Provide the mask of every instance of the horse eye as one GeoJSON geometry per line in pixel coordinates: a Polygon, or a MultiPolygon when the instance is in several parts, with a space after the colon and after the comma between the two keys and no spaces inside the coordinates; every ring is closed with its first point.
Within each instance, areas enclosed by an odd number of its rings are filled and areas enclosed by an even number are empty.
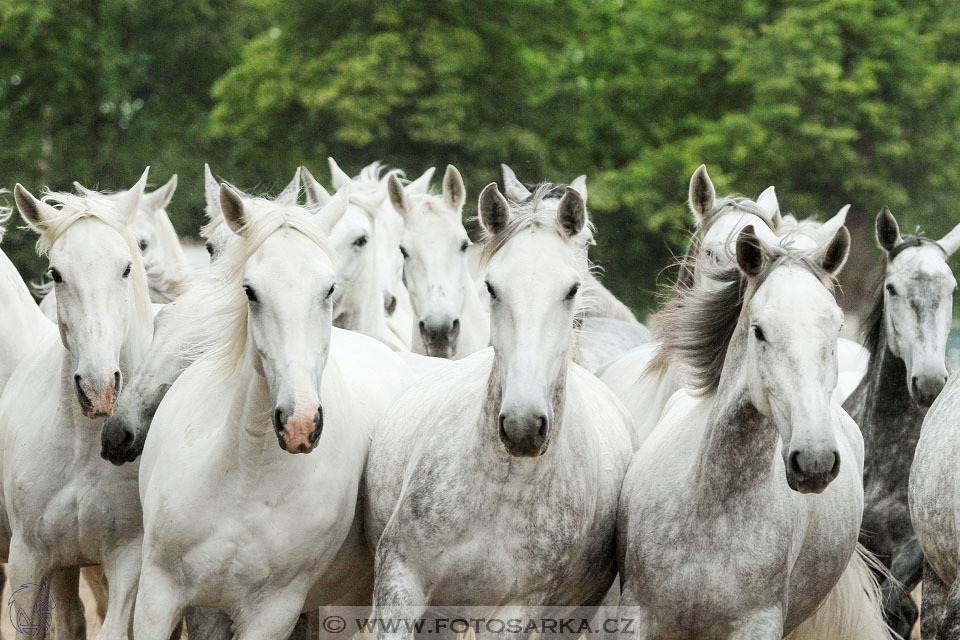
{"type": "Polygon", "coordinates": [[[489,294],[492,299],[496,299],[497,297],[496,292],[494,288],[489,282],[485,282],[486,287],[489,294]]]}
{"type": "Polygon", "coordinates": [[[401,245],[399,248],[402,255],[404,259],[408,259],[409,255],[406,249],[401,245]]]}
{"type": "Polygon", "coordinates": [[[464,240],[461,245],[460,250],[462,252],[466,252],[469,246],[469,240],[464,240]]]}
{"type": "Polygon", "coordinates": [[[128,278],[131,272],[132,268],[132,264],[128,264],[122,274],[122,278],[128,278]]]}
{"type": "Polygon", "coordinates": [[[246,296],[250,302],[257,302],[258,300],[255,292],[253,288],[247,285],[243,285],[243,289],[246,296]]]}
{"type": "Polygon", "coordinates": [[[145,240],[141,240],[138,244],[141,252],[145,252],[146,250],[149,246],[149,242],[145,240]]]}
{"type": "Polygon", "coordinates": [[[580,287],[579,282],[571,287],[567,294],[565,299],[569,301],[569,300],[573,300],[578,292],[580,287]]]}
{"type": "Polygon", "coordinates": [[[364,246],[367,244],[368,240],[367,236],[363,235],[358,238],[354,241],[353,245],[359,248],[364,246]]]}
{"type": "Polygon", "coordinates": [[[887,293],[891,296],[897,296],[898,294],[897,290],[896,289],[893,284],[888,283],[885,288],[886,288],[887,293]]]}
{"type": "Polygon", "coordinates": [[[336,286],[336,284],[335,284],[330,287],[330,288],[326,294],[325,299],[329,299],[333,294],[335,290],[336,286]]]}
{"type": "Polygon", "coordinates": [[[49,270],[49,274],[52,279],[55,283],[62,283],[62,277],[59,271],[52,267],[49,270]]]}
{"type": "Polygon", "coordinates": [[[766,341],[764,333],[758,325],[753,327],[754,334],[757,340],[761,342],[765,342],[766,341]]]}
{"type": "Polygon", "coordinates": [[[211,243],[207,242],[205,245],[206,250],[209,256],[213,257],[214,251],[213,247],[211,243]]]}

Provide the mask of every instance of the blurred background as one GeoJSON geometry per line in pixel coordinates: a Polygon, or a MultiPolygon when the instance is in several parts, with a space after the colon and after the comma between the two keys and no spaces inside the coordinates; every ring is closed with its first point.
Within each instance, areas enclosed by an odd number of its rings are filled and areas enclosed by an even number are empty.
{"type": "MultiPolygon", "coordinates": [[[[203,163],[241,187],[269,191],[286,183],[301,163],[324,181],[329,154],[351,175],[375,159],[403,169],[413,178],[429,166],[457,165],[469,189],[465,216],[474,216],[477,193],[508,162],[523,181],[569,181],[582,172],[588,175],[589,202],[598,230],[594,259],[606,269],[605,283],[643,318],[656,304],[655,289],[674,275],[667,267],[685,243],[693,218],[684,204],[690,174],[705,162],[720,194],[735,192],[754,197],[767,185],[776,185],[782,211],[824,219],[848,202],[855,252],[843,277],[844,307],[855,314],[870,296],[877,259],[872,221],[883,203],[890,206],[905,232],[919,228],[937,239],[960,220],[960,3],[953,1],[837,0],[496,0],[299,1],[279,0],[0,0],[0,186],[69,189],[72,181],[108,189],[128,188],[149,163],[153,185],[179,173],[179,188],[168,211],[181,235],[195,235],[203,220],[203,163]]],[[[46,266],[17,218],[2,245],[28,281],[38,281],[46,266]]]]}

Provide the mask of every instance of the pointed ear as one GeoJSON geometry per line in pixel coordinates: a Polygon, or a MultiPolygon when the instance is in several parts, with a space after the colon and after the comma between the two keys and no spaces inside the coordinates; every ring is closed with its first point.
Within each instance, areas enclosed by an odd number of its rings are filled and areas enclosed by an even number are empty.
{"type": "Polygon", "coordinates": [[[208,218],[212,219],[222,213],[220,205],[220,186],[214,177],[209,166],[206,162],[204,165],[206,210],[208,218]]]}
{"type": "Polygon", "coordinates": [[[396,174],[390,174],[387,185],[388,189],[388,193],[391,203],[396,211],[405,217],[410,213],[412,207],[412,203],[402,184],[396,174]]]}
{"type": "Polygon", "coordinates": [[[779,224],[781,220],[781,216],[779,204],[776,195],[774,186],[770,186],[762,192],[756,201],[757,206],[763,213],[765,218],[770,221],[772,228],[776,228],[779,224]]]}
{"type": "Polygon", "coordinates": [[[588,195],[585,175],[580,175],[571,182],[569,186],[578,192],[586,205],[588,195]]]}
{"type": "Polygon", "coordinates": [[[580,193],[571,186],[567,186],[565,190],[564,194],[558,206],[557,213],[559,223],[568,236],[573,237],[579,234],[582,230],[586,221],[586,205],[580,193]]]}
{"type": "Polygon", "coordinates": [[[150,167],[148,166],[144,171],[141,177],[138,181],[128,192],[121,194],[117,194],[117,198],[116,203],[119,211],[124,216],[128,223],[132,222],[141,205],[146,185],[150,167]]]}
{"type": "Polygon", "coordinates": [[[738,266],[743,273],[749,277],[754,277],[759,274],[762,269],[764,260],[764,255],[762,247],[753,225],[748,225],[741,230],[736,245],[736,258],[738,266]]]}
{"type": "Polygon", "coordinates": [[[53,207],[43,202],[35,197],[19,183],[17,183],[14,192],[15,200],[19,211],[25,222],[34,229],[41,232],[45,227],[48,221],[58,216],[58,211],[53,207]]]}
{"type": "Polygon", "coordinates": [[[415,180],[409,183],[406,187],[406,191],[411,194],[424,194],[428,192],[431,179],[435,171],[435,167],[430,167],[419,177],[415,180]]]}
{"type": "Polygon", "coordinates": [[[841,226],[824,250],[822,254],[820,262],[823,269],[832,276],[836,276],[844,266],[848,256],[851,244],[851,237],[849,231],[845,226],[841,226]]]}
{"type": "Polygon", "coordinates": [[[837,213],[823,224],[820,229],[820,234],[823,240],[826,241],[834,237],[840,228],[844,226],[846,218],[850,208],[849,204],[842,207],[837,213]]]}
{"type": "Polygon", "coordinates": [[[341,219],[348,207],[350,201],[348,184],[337,191],[326,203],[320,211],[315,215],[315,219],[326,235],[330,234],[332,230],[341,219]]]}
{"type": "Polygon", "coordinates": [[[503,195],[499,191],[496,183],[490,183],[481,192],[478,203],[478,215],[485,230],[491,235],[495,235],[501,232],[506,227],[510,217],[509,205],[503,195]]]}
{"type": "Polygon", "coordinates": [[[85,197],[90,197],[96,195],[98,195],[96,191],[87,188],[82,185],[77,181],[73,181],[73,185],[78,194],[85,197]]]}
{"type": "Polygon", "coordinates": [[[174,173],[167,183],[148,194],[143,195],[142,207],[146,210],[151,211],[156,211],[167,208],[176,190],[178,183],[178,176],[174,173]]]}
{"type": "Polygon", "coordinates": [[[712,209],[716,198],[716,194],[714,186],[707,172],[705,165],[700,165],[694,173],[691,179],[689,189],[689,206],[694,214],[696,223],[700,225],[712,209]]]}
{"type": "Polygon", "coordinates": [[[459,212],[463,207],[466,197],[466,190],[460,173],[453,164],[449,164],[445,172],[442,190],[444,202],[450,207],[459,212]]]}
{"type": "Polygon", "coordinates": [[[300,175],[302,180],[306,198],[306,202],[308,206],[323,206],[330,200],[331,196],[321,184],[315,178],[305,166],[300,166],[300,175]]]}
{"type": "Polygon", "coordinates": [[[953,254],[960,245],[960,224],[958,224],[939,241],[937,242],[943,250],[948,258],[953,254]]]}
{"type": "Polygon", "coordinates": [[[282,205],[296,205],[298,200],[301,182],[301,169],[299,166],[296,170],[293,178],[276,197],[273,198],[273,202],[282,205]]]}
{"type": "Polygon", "coordinates": [[[230,229],[239,235],[243,235],[247,222],[243,201],[242,197],[225,183],[220,185],[219,200],[224,219],[230,229]]]}
{"type": "Polygon", "coordinates": [[[876,218],[876,235],[879,246],[886,252],[892,251],[901,240],[901,237],[898,224],[888,207],[884,206],[876,218]]]}
{"type": "Polygon", "coordinates": [[[332,157],[328,157],[328,164],[330,169],[333,189],[338,190],[352,181],[351,177],[343,171],[332,157]]]}
{"type": "Polygon", "coordinates": [[[505,194],[510,199],[517,203],[522,202],[531,196],[532,194],[517,178],[513,170],[507,164],[501,164],[503,176],[505,194]]]}

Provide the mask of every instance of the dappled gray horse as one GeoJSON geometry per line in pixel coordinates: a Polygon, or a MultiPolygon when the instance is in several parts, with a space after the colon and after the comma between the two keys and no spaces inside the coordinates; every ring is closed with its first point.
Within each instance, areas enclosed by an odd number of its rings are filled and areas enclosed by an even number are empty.
{"type": "Polygon", "coordinates": [[[863,433],[865,449],[864,485],[865,508],[860,540],[891,572],[882,582],[885,616],[894,631],[907,638],[917,618],[917,608],[909,594],[922,578],[923,557],[910,520],[908,501],[908,483],[910,468],[926,411],[946,383],[945,349],[952,318],[952,297],[957,283],[946,261],[960,240],[960,227],[938,242],[916,235],[901,235],[895,218],[885,206],[876,218],[876,238],[885,255],[873,305],[862,326],[863,343],[871,355],[866,375],[843,405],[863,433]]]}

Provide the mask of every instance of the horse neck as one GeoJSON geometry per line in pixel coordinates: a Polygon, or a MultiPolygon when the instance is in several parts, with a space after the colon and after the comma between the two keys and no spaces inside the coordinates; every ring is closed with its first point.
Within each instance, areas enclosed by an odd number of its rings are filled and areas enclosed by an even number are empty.
{"type": "Polygon", "coordinates": [[[52,328],[52,324],[44,315],[32,297],[26,285],[16,269],[4,252],[0,251],[0,297],[4,302],[3,313],[0,313],[0,358],[4,365],[12,367],[28,352],[35,348],[36,344],[44,330],[52,328]]]}
{"type": "Polygon", "coordinates": [[[746,372],[743,366],[748,323],[741,323],[730,343],[721,378],[707,421],[695,467],[696,482],[701,487],[700,504],[707,509],[722,507],[727,501],[760,485],[769,477],[773,469],[772,461],[779,441],[779,431],[757,409],[750,398],[747,386],[746,372]]]}
{"type": "Polygon", "coordinates": [[[378,261],[374,251],[370,251],[360,279],[353,283],[354,291],[349,294],[349,307],[341,310],[338,314],[334,324],[340,328],[354,331],[375,337],[383,337],[389,333],[387,326],[383,303],[383,295],[379,286],[378,273],[378,261]]]}
{"type": "Polygon", "coordinates": [[[877,350],[871,355],[866,373],[858,386],[844,405],[860,428],[864,437],[865,460],[865,473],[869,475],[874,462],[881,460],[889,461],[892,455],[908,469],[913,458],[924,416],[911,397],[907,386],[906,366],[903,360],[892,353],[887,345],[886,324],[881,329],[877,350]]]}

